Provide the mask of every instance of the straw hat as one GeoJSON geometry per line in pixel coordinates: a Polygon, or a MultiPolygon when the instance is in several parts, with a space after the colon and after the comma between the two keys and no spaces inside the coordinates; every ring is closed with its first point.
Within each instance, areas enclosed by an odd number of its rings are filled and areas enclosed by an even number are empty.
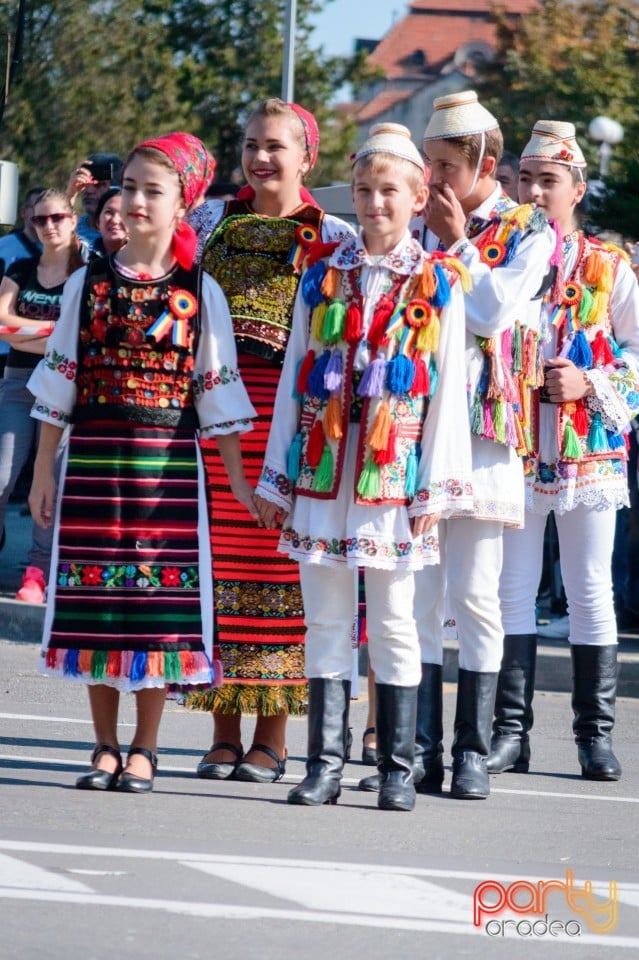
{"type": "Polygon", "coordinates": [[[368,138],[355,154],[352,161],[353,165],[363,158],[372,154],[389,154],[410,161],[424,171],[425,167],[424,161],[412,139],[410,130],[403,125],[389,122],[376,123],[370,128],[368,138]]]}
{"type": "Polygon", "coordinates": [[[586,168],[586,162],[581,149],[575,137],[575,125],[568,122],[545,120],[538,120],[533,128],[530,140],[522,152],[521,160],[549,161],[571,167],[580,168],[586,168]]]}
{"type": "Polygon", "coordinates": [[[468,136],[499,128],[499,124],[496,118],[484,107],[478,101],[477,93],[472,90],[468,90],[441,97],[435,99],[433,104],[434,110],[424,133],[424,141],[468,136]]]}

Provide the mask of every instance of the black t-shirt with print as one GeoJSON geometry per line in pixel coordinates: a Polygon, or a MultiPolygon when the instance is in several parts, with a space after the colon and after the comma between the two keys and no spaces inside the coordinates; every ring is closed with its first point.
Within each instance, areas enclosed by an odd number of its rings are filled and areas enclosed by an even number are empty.
{"type": "MultiPolygon", "coordinates": [[[[56,321],[60,314],[60,306],[64,287],[63,283],[50,288],[43,287],[38,280],[37,275],[38,258],[19,260],[10,266],[6,274],[19,288],[16,306],[16,312],[19,316],[44,323],[56,321]]],[[[12,346],[8,355],[6,366],[23,369],[34,369],[41,358],[39,355],[27,352],[12,346]]]]}

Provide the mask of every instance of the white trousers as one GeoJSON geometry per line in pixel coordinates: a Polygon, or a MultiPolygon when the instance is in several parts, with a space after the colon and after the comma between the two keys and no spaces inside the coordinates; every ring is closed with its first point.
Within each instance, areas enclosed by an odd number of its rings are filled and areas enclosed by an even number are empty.
{"type": "MultiPolygon", "coordinates": [[[[351,640],[357,579],[350,568],[300,563],[300,578],[304,603],[306,631],[305,650],[306,676],[310,678],[350,679],[352,672],[351,640]]],[[[413,614],[414,576],[409,572],[365,568],[365,580],[369,658],[377,683],[399,686],[417,686],[421,677],[418,636],[413,614]]]]}
{"type": "MultiPolygon", "coordinates": [[[[560,567],[568,604],[571,644],[592,645],[609,645],[617,643],[617,629],[614,610],[611,566],[616,520],[616,509],[597,510],[581,504],[572,510],[555,516],[560,552],[560,567]]],[[[535,605],[543,565],[543,546],[546,516],[526,511],[524,530],[507,530],[504,534],[504,561],[500,588],[504,629],[507,634],[534,634],[536,630],[535,605]]]]}
{"type": "Polygon", "coordinates": [[[502,540],[503,526],[502,522],[480,521],[468,517],[441,521],[438,525],[441,561],[439,566],[428,567],[415,574],[415,616],[418,629],[422,663],[443,664],[445,600],[447,595],[449,609],[457,624],[459,648],[459,666],[463,669],[476,672],[498,672],[501,663],[503,644],[499,597],[499,580],[502,563],[502,540]]]}

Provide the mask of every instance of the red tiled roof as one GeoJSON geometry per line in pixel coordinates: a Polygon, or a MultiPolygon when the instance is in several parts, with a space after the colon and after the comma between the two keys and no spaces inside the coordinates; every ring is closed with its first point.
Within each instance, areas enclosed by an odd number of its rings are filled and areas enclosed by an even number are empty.
{"type": "Polygon", "coordinates": [[[386,89],[377,94],[372,100],[367,103],[359,110],[355,113],[355,120],[358,124],[366,122],[375,118],[398,103],[410,98],[415,91],[415,88],[403,88],[401,89],[386,89]]]}
{"type": "MultiPolygon", "coordinates": [[[[430,0],[417,0],[410,5],[408,14],[396,23],[382,39],[369,57],[370,64],[382,68],[387,79],[403,77],[423,77],[427,73],[436,72],[451,59],[457,50],[466,43],[494,43],[494,25],[492,19],[492,3],[479,0],[451,0],[445,3],[434,3],[430,0]],[[415,54],[423,54],[423,63],[415,62],[415,54]]],[[[537,0],[505,0],[503,5],[509,13],[517,15],[528,12],[537,5],[537,0]]]]}

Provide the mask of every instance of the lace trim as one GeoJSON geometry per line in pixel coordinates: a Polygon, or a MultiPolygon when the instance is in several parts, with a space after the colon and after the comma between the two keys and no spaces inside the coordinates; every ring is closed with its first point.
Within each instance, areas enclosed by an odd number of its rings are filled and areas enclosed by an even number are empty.
{"type": "Polygon", "coordinates": [[[595,486],[567,486],[551,491],[531,485],[526,486],[526,509],[536,514],[547,515],[552,511],[561,515],[574,509],[579,505],[583,505],[591,509],[602,511],[612,509],[616,510],[629,505],[629,498],[627,484],[624,477],[623,485],[612,482],[607,488],[602,488],[601,481],[595,486]]]}

